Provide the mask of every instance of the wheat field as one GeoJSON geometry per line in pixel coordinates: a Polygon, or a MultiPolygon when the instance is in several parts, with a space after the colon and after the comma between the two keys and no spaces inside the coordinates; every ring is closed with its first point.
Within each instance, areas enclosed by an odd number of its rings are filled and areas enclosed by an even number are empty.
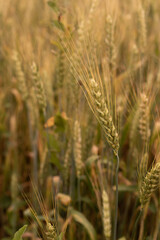
{"type": "Polygon", "coordinates": [[[0,0],[0,240],[160,240],[160,104],[160,1],[156,0],[42,0],[0,0]]]}

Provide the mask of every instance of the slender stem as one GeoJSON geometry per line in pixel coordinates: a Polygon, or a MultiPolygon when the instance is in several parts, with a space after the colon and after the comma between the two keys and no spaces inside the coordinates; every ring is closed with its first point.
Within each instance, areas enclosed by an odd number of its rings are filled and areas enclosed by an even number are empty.
{"type": "Polygon", "coordinates": [[[116,173],[115,177],[116,185],[116,194],[115,198],[116,196],[115,201],[115,215],[114,230],[114,235],[113,240],[116,240],[117,232],[117,225],[118,211],[118,178],[119,164],[119,157],[117,153],[117,160],[116,173]]]}
{"type": "Polygon", "coordinates": [[[81,200],[80,197],[81,199],[80,186],[80,178],[78,176],[78,207],[80,212],[81,210],[81,200]]]}
{"type": "Polygon", "coordinates": [[[138,216],[135,223],[132,235],[131,239],[134,240],[135,238],[137,228],[138,224],[138,223],[143,212],[142,209],[138,214],[138,216]]]}

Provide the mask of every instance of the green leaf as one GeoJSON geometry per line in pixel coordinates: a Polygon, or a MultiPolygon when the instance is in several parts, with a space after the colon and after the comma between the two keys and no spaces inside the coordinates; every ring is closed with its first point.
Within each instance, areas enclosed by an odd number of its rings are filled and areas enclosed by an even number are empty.
{"type": "Polygon", "coordinates": [[[53,1],[48,1],[48,5],[56,12],[58,11],[58,8],[55,2],[53,1]]]}
{"type": "Polygon", "coordinates": [[[64,26],[61,22],[57,20],[53,20],[52,22],[54,26],[63,31],[65,31],[65,27],[64,26]]]}
{"type": "Polygon", "coordinates": [[[66,132],[65,131],[67,121],[59,114],[58,113],[55,117],[55,128],[56,126],[55,131],[58,133],[66,132]]]}
{"type": "Polygon", "coordinates": [[[63,50],[63,48],[59,42],[57,41],[51,41],[51,44],[57,47],[58,49],[63,50]]]}
{"type": "Polygon", "coordinates": [[[86,197],[81,197],[81,198],[76,201],[78,201],[83,202],[87,204],[88,204],[88,206],[94,209],[95,206],[94,205],[90,198],[86,197]]]}
{"type": "Polygon", "coordinates": [[[58,240],[62,240],[63,238],[63,232],[61,232],[57,239],[58,240]]]}
{"type": "Polygon", "coordinates": [[[53,134],[53,132],[51,133],[46,133],[46,137],[48,140],[48,148],[49,150],[53,150],[57,152],[61,151],[60,150],[60,144],[56,138],[53,134]]]}
{"type": "Polygon", "coordinates": [[[56,166],[59,170],[62,170],[63,168],[57,155],[55,152],[50,152],[52,153],[49,153],[50,158],[50,162],[56,166]]]}
{"type": "Polygon", "coordinates": [[[22,240],[22,236],[23,234],[26,230],[27,229],[27,225],[25,225],[17,231],[14,235],[13,239],[11,240],[22,240]]]}
{"type": "Polygon", "coordinates": [[[11,204],[11,200],[8,196],[4,195],[5,196],[0,197],[0,208],[6,208],[10,206],[11,204]]]}
{"type": "MultiPolygon", "coordinates": [[[[137,185],[128,185],[130,186],[124,185],[119,185],[118,190],[120,192],[136,192],[137,190],[137,185]]],[[[117,189],[115,188],[117,187],[113,186],[113,190],[117,189]]]]}
{"type": "Polygon", "coordinates": [[[93,226],[86,218],[83,214],[77,211],[72,208],[70,208],[70,213],[74,220],[82,225],[83,225],[83,226],[86,230],[91,240],[96,240],[97,238],[96,232],[93,226]]]}
{"type": "Polygon", "coordinates": [[[92,165],[92,163],[96,162],[99,158],[99,156],[97,155],[93,155],[89,157],[86,162],[86,166],[90,167],[88,166],[92,165]]]}

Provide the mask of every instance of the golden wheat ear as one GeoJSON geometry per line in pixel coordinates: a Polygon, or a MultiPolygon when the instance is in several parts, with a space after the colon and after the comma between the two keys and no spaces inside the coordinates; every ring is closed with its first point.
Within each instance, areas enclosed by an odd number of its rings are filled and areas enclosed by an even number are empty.
{"type": "Polygon", "coordinates": [[[147,143],[148,141],[149,136],[150,136],[149,119],[149,102],[147,97],[145,93],[144,93],[142,94],[141,95],[140,112],[139,127],[139,131],[142,139],[144,143],[147,143]]]}
{"type": "Polygon", "coordinates": [[[90,80],[91,84],[91,92],[93,96],[93,99],[97,114],[98,119],[104,130],[107,141],[112,148],[114,153],[117,157],[118,154],[119,144],[119,139],[118,134],[114,125],[113,121],[106,104],[102,94],[99,87],[98,83],[93,79],[90,80]]]}
{"type": "Polygon", "coordinates": [[[19,57],[18,53],[15,50],[12,57],[14,63],[16,78],[17,78],[18,88],[21,94],[23,100],[26,101],[28,97],[28,91],[26,83],[26,81],[24,73],[22,69],[22,65],[20,60],[19,57]]]}
{"type": "Polygon", "coordinates": [[[110,211],[110,207],[108,195],[106,191],[104,189],[102,194],[103,208],[103,222],[104,234],[106,238],[106,239],[110,239],[111,237],[111,226],[110,211]]]}
{"type": "Polygon", "coordinates": [[[74,124],[74,150],[75,164],[76,168],[77,176],[80,176],[83,166],[82,157],[82,153],[81,132],[80,124],[79,123],[77,119],[74,124]]]}
{"type": "Polygon", "coordinates": [[[146,49],[147,45],[147,33],[146,20],[145,11],[141,5],[140,4],[138,11],[138,17],[139,37],[138,35],[139,39],[139,48],[140,48],[142,53],[144,53],[146,49]]]}
{"type": "Polygon", "coordinates": [[[32,67],[31,65],[32,74],[32,78],[35,89],[35,92],[38,104],[40,108],[44,112],[45,112],[46,106],[47,105],[46,100],[46,95],[44,89],[44,85],[42,79],[39,74],[37,66],[33,61],[32,67]]]}
{"type": "Polygon", "coordinates": [[[55,226],[49,222],[47,222],[46,231],[46,237],[47,239],[45,240],[56,240],[57,239],[57,235],[55,226]]]}

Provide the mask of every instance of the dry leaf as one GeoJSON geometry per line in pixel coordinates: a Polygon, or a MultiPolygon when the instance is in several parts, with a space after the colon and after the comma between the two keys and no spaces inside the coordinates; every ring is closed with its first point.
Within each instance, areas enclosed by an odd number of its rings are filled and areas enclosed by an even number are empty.
{"type": "Polygon", "coordinates": [[[45,129],[46,128],[54,126],[54,117],[51,117],[51,119],[50,117],[44,125],[45,129]]]}

